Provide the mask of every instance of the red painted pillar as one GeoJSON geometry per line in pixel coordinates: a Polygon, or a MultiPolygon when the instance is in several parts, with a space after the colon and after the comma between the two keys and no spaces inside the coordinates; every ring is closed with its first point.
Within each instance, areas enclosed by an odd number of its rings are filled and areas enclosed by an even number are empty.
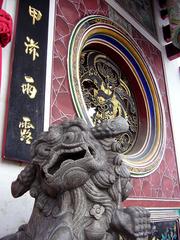
{"type": "Polygon", "coordinates": [[[4,47],[10,42],[12,34],[12,19],[10,15],[5,11],[2,9],[1,8],[3,0],[0,0],[0,87],[1,85],[1,80],[2,64],[2,47],[4,47]]]}
{"type": "MultiPolygon", "coordinates": [[[[2,48],[0,45],[0,90],[1,88],[1,76],[2,72],[1,74],[2,70],[2,48]]],[[[1,9],[3,2],[3,0],[0,0],[0,9],[1,9]]]]}

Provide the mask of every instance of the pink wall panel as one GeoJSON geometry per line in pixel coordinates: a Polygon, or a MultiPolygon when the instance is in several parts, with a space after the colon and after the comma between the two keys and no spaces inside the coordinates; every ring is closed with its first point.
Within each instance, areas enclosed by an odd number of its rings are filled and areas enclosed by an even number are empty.
{"type": "Polygon", "coordinates": [[[107,16],[108,12],[108,8],[103,0],[60,0],[57,2],[56,17],[56,26],[54,39],[53,62],[53,75],[52,79],[51,102],[51,113],[50,122],[51,124],[55,123],[60,122],[65,119],[74,118],[75,114],[76,115],[71,96],[67,76],[67,55],[69,39],[72,31],[75,26],[80,19],[86,16],[93,14],[98,14],[107,16]]]}
{"type": "Polygon", "coordinates": [[[154,74],[157,81],[164,106],[165,113],[166,119],[166,148],[165,152],[164,157],[158,169],[154,173],[147,177],[138,179],[133,179],[134,190],[132,193],[132,197],[158,198],[169,199],[180,199],[180,189],[179,178],[177,170],[177,166],[174,146],[171,123],[169,112],[169,108],[167,98],[167,93],[166,89],[164,76],[162,59],[160,51],[155,47],[138,32],[133,28],[133,37],[135,41],[136,41],[143,51],[146,58],[154,74]]]}

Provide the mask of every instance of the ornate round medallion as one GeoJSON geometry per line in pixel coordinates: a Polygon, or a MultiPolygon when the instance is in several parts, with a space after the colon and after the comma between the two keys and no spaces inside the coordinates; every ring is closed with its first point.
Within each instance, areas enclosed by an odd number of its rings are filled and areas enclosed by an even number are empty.
{"type": "Polygon", "coordinates": [[[68,56],[68,70],[70,86],[73,100],[78,115],[87,121],[90,125],[94,125],[100,122],[104,119],[113,118],[120,115],[126,118],[130,127],[128,132],[119,136],[117,139],[121,145],[121,152],[125,154],[125,161],[133,176],[144,176],[153,172],[160,165],[164,150],[165,133],[164,128],[165,121],[163,108],[161,99],[156,81],[141,50],[136,43],[126,31],[120,28],[106,17],[98,16],[90,16],[83,19],[78,23],[73,32],[70,40],[68,56]]]}

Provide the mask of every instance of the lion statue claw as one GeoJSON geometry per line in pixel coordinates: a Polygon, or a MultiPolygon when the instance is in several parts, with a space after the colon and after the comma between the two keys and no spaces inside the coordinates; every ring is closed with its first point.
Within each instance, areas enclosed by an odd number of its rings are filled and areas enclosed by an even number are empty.
{"type": "Polygon", "coordinates": [[[120,234],[124,239],[146,240],[150,231],[150,215],[148,211],[141,207],[136,207],[122,208],[121,204],[129,195],[132,188],[130,181],[130,174],[122,159],[123,157],[118,151],[118,142],[114,139],[117,135],[128,130],[128,125],[124,118],[119,117],[112,120],[104,121],[99,125],[90,128],[83,120],[79,119],[65,122],[58,126],[51,126],[47,132],[43,132],[37,140],[32,144],[31,148],[32,162],[24,168],[12,184],[12,195],[17,198],[29,191],[31,196],[35,199],[34,207],[29,221],[27,224],[20,227],[17,233],[1,238],[1,240],[114,240],[118,239],[120,234]]]}

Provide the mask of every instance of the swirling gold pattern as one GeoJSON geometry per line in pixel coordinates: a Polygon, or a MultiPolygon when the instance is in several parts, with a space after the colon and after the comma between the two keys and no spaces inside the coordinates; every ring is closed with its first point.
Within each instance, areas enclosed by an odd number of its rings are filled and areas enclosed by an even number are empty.
{"type": "Polygon", "coordinates": [[[87,107],[88,113],[91,118],[94,125],[100,123],[104,120],[114,118],[118,116],[122,116],[127,119],[130,127],[128,132],[119,135],[117,139],[120,144],[122,153],[127,152],[132,148],[136,139],[138,130],[138,123],[137,110],[134,98],[131,92],[126,75],[109,57],[102,53],[94,50],[86,50],[82,52],[80,60],[80,83],[85,103],[87,107]]]}

